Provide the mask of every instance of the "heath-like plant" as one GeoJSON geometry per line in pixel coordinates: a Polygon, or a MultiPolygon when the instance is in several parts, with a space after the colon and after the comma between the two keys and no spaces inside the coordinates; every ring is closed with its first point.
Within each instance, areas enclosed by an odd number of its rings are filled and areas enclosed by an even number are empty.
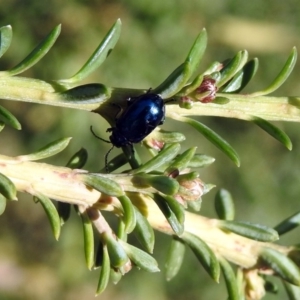
{"type": "MultiPolygon", "coordinates": [[[[59,238],[61,227],[68,219],[73,206],[82,219],[86,265],[89,269],[100,268],[100,272],[97,295],[104,291],[110,280],[115,283],[135,266],[154,273],[160,270],[152,254],[155,243],[154,229],[171,236],[172,241],[167,260],[165,273],[167,280],[171,280],[180,269],[186,247],[190,247],[206,271],[216,283],[223,272],[228,292],[228,299],[261,299],[267,291],[274,292],[275,288],[269,281],[269,276],[277,276],[283,280],[289,299],[300,299],[299,249],[296,245],[284,246],[275,243],[281,235],[295,228],[300,223],[300,213],[295,214],[274,228],[270,228],[263,225],[235,221],[235,210],[231,194],[226,190],[220,189],[215,198],[216,219],[212,219],[201,215],[202,196],[209,192],[214,186],[203,182],[198,171],[214,162],[212,157],[197,153],[196,146],[181,152],[180,148],[185,139],[184,135],[178,131],[168,132],[158,127],[142,141],[149,152],[149,161],[142,161],[130,145],[122,148],[123,152],[106,163],[108,172],[91,173],[83,168],[88,156],[86,149],[78,150],[64,168],[37,162],[65,150],[71,138],[62,138],[33,153],[14,157],[0,155],[0,209],[3,214],[8,200],[17,200],[17,192],[30,193],[43,207],[49,220],[55,239],[59,238]],[[104,210],[116,216],[119,221],[118,231],[114,231],[103,215],[104,210]],[[134,232],[138,238],[141,249],[127,243],[127,236],[134,232]],[[119,173],[118,168],[128,166],[126,171],[119,173]]],[[[242,90],[253,78],[258,68],[257,58],[249,60],[247,51],[241,51],[224,62],[215,62],[203,73],[195,74],[206,48],[207,34],[204,29],[197,37],[186,58],[160,85],[150,91],[161,96],[166,104],[166,117],[188,124],[221,150],[239,167],[240,161],[238,155],[231,145],[210,128],[193,118],[193,116],[217,116],[242,119],[253,122],[291,150],[292,144],[288,135],[268,121],[280,120],[300,122],[299,98],[269,96],[288,78],[296,62],[297,52],[293,49],[281,71],[270,85],[261,91],[250,94],[241,94],[242,90]]],[[[116,45],[121,31],[121,21],[117,20],[92,55],[77,73],[70,78],[45,81],[17,76],[38,62],[52,47],[60,32],[60,26],[55,27],[45,39],[22,61],[10,70],[0,72],[0,99],[29,102],[73,108],[97,113],[114,126],[117,112],[127,107],[127,99],[148,92],[144,89],[139,90],[110,87],[100,83],[78,85],[81,81],[98,68],[116,45]]],[[[22,125],[6,108],[0,107],[1,131],[7,124],[20,131],[22,125]]],[[[10,46],[13,31],[10,26],[0,28],[0,58],[10,46]]]]}

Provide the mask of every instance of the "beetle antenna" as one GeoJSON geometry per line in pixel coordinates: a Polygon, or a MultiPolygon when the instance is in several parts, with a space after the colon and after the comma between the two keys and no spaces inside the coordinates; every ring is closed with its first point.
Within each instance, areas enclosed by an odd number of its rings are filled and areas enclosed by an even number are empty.
{"type": "Polygon", "coordinates": [[[108,162],[108,157],[111,151],[113,150],[114,146],[114,144],[108,151],[105,156],[105,169],[107,173],[109,173],[108,162]]]}
{"type": "Polygon", "coordinates": [[[90,126],[90,130],[94,136],[95,137],[107,143],[111,143],[111,141],[106,140],[98,136],[94,131],[92,127],[93,126],[90,126]]]}

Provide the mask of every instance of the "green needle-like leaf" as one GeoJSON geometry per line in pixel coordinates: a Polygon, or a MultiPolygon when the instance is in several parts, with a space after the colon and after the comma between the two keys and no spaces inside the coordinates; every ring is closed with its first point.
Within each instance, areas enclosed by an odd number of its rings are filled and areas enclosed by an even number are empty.
{"type": "Polygon", "coordinates": [[[90,173],[88,174],[81,174],[77,176],[81,177],[84,183],[101,192],[111,196],[119,197],[123,195],[124,195],[124,193],[120,185],[116,182],[103,176],[101,176],[97,174],[90,173]]]}
{"type": "Polygon", "coordinates": [[[181,171],[186,168],[192,158],[194,157],[197,147],[192,147],[181,154],[177,157],[175,159],[173,163],[169,166],[165,172],[166,173],[168,174],[175,170],[177,170],[181,171]]]}
{"type": "Polygon", "coordinates": [[[34,195],[42,205],[45,211],[51,226],[55,239],[58,240],[60,235],[60,231],[61,227],[60,218],[55,206],[51,200],[46,196],[42,194],[38,193],[34,195]]]}
{"type": "Polygon", "coordinates": [[[89,270],[91,270],[94,264],[94,235],[92,223],[86,212],[85,212],[81,214],[81,216],[83,229],[84,243],[84,248],[86,263],[89,270]]]}
{"type": "Polygon", "coordinates": [[[102,265],[99,278],[96,294],[96,296],[102,293],[106,288],[108,284],[110,276],[110,259],[107,247],[105,245],[103,248],[103,256],[102,265]]]}
{"type": "Polygon", "coordinates": [[[154,175],[142,174],[138,174],[134,176],[132,181],[135,186],[140,187],[146,186],[150,186],[154,188],[162,193],[169,195],[173,195],[177,193],[179,189],[179,185],[177,181],[178,180],[173,179],[173,178],[162,175],[154,175]]]}
{"type": "Polygon", "coordinates": [[[240,165],[240,161],[238,155],[235,150],[231,147],[231,145],[212,130],[203,124],[197,121],[190,118],[181,116],[175,113],[170,113],[168,116],[176,120],[184,122],[190,125],[196,129],[196,130],[202,134],[211,142],[216,146],[225,154],[239,167],[240,165]]]}
{"type": "Polygon", "coordinates": [[[276,274],[284,280],[290,283],[295,285],[300,286],[300,272],[298,266],[289,258],[286,255],[279,252],[273,249],[269,248],[263,248],[261,252],[260,257],[267,266],[274,270],[276,274]]]}
{"type": "Polygon", "coordinates": [[[259,59],[255,58],[246,63],[244,66],[232,79],[224,88],[220,88],[223,93],[228,93],[233,92],[237,93],[244,89],[247,84],[249,83],[256,73],[258,68],[258,60],[259,59]]]}
{"type": "Polygon", "coordinates": [[[7,202],[6,198],[1,194],[0,195],[0,215],[2,215],[5,210],[6,206],[6,202],[7,202]]]}
{"type": "Polygon", "coordinates": [[[239,297],[239,292],[237,280],[233,270],[230,264],[223,258],[219,258],[220,265],[221,267],[222,273],[224,277],[228,293],[228,299],[231,300],[241,300],[240,295],[239,297]]]}
{"type": "Polygon", "coordinates": [[[187,166],[187,167],[194,168],[203,168],[208,166],[212,164],[215,160],[215,158],[202,154],[195,154],[191,160],[189,162],[187,166]]]}
{"type": "Polygon", "coordinates": [[[254,240],[265,242],[271,242],[275,241],[279,239],[278,234],[274,229],[258,224],[254,224],[246,222],[226,221],[221,220],[223,221],[218,221],[218,227],[223,230],[229,231],[240,235],[254,240]]]}
{"type": "Polygon", "coordinates": [[[38,151],[28,155],[18,156],[18,160],[19,159],[23,161],[33,161],[47,158],[57,154],[58,153],[64,150],[68,145],[71,139],[70,137],[68,138],[62,138],[50,143],[38,151]]]}
{"type": "Polygon", "coordinates": [[[146,271],[151,272],[158,272],[160,271],[158,267],[157,261],[150,255],[147,253],[131,245],[122,241],[121,240],[121,244],[124,248],[128,256],[133,263],[138,267],[146,271]]]}
{"type": "Polygon", "coordinates": [[[167,220],[173,230],[176,234],[180,236],[183,233],[184,229],[183,225],[177,218],[177,217],[168,204],[162,196],[158,194],[154,194],[153,196],[156,203],[167,220]]]}
{"type": "Polygon", "coordinates": [[[75,75],[68,79],[59,80],[59,82],[64,83],[70,83],[74,84],[84,79],[93,72],[103,63],[115,46],[120,37],[121,29],[121,21],[122,20],[118,19],[111,28],[106,35],[94,52],[88,60],[84,65],[75,75]]]}
{"type": "Polygon", "coordinates": [[[262,129],[265,131],[277,140],[284,145],[287,149],[292,150],[292,143],[290,139],[287,134],[277,127],[265,120],[261,118],[257,117],[253,117],[252,121],[262,129]]]}
{"type": "Polygon", "coordinates": [[[44,57],[51,48],[55,42],[59,35],[61,30],[61,25],[58,25],[49,33],[47,37],[43,39],[27,57],[17,65],[8,71],[0,72],[0,76],[2,75],[1,73],[6,74],[11,76],[19,74],[25,71],[31,67],[44,57]]]}
{"type": "Polygon", "coordinates": [[[140,211],[135,207],[134,206],[136,218],[136,226],[134,231],[136,235],[138,240],[141,244],[149,253],[153,253],[154,245],[155,241],[155,237],[153,229],[149,223],[146,217],[144,217],[140,211]]]}
{"type": "Polygon", "coordinates": [[[275,91],[276,90],[284,83],[291,73],[296,63],[297,59],[297,51],[295,47],[294,46],[283,68],[278,75],[270,85],[266,89],[250,94],[249,96],[253,97],[254,96],[261,96],[269,94],[275,91]]]}
{"type": "Polygon", "coordinates": [[[184,63],[183,63],[174,70],[165,81],[164,81],[157,87],[152,91],[155,93],[160,94],[163,99],[166,99],[171,97],[174,95],[184,87],[189,78],[191,73],[190,70],[190,64],[186,62],[184,63]]]}
{"type": "Polygon", "coordinates": [[[14,184],[9,178],[4,175],[0,173],[0,194],[2,194],[6,199],[11,200],[17,200],[17,196],[16,198],[17,191],[16,188],[14,184]]]}
{"type": "Polygon", "coordinates": [[[125,229],[126,233],[129,233],[133,231],[136,225],[136,217],[134,207],[128,196],[127,198],[126,194],[118,197],[123,209],[123,221],[125,225],[125,229]]]}
{"type": "Polygon", "coordinates": [[[284,286],[287,293],[288,297],[289,300],[299,300],[300,298],[300,287],[298,286],[293,285],[288,283],[284,281],[283,282],[284,286]]]}
{"type": "Polygon", "coordinates": [[[171,97],[180,91],[185,85],[198,66],[202,58],[206,48],[207,42],[207,34],[205,28],[197,37],[184,63],[183,63],[174,70],[165,81],[152,91],[161,95],[165,99],[171,97]]]}
{"type": "Polygon", "coordinates": [[[276,227],[273,229],[277,231],[279,235],[281,235],[290,231],[300,225],[300,212],[297,213],[286,219],[276,226],[276,227]]]}
{"type": "Polygon", "coordinates": [[[131,173],[134,174],[145,172],[146,173],[156,170],[161,166],[170,161],[176,156],[180,149],[180,144],[178,143],[174,143],[176,144],[167,145],[163,150],[159,152],[159,154],[144,164],[140,167],[132,171],[131,173]]]}
{"type": "Polygon", "coordinates": [[[82,148],[79,151],[74,154],[68,162],[66,166],[73,169],[79,169],[83,167],[86,163],[88,158],[88,154],[86,149],[82,148]]]}
{"type": "Polygon", "coordinates": [[[11,44],[13,34],[12,29],[13,28],[9,25],[8,25],[0,28],[0,59],[6,51],[7,51],[11,44]]]}
{"type": "Polygon", "coordinates": [[[218,80],[216,84],[218,88],[222,87],[225,84],[236,75],[237,72],[245,65],[248,58],[248,52],[244,50],[245,51],[239,51],[234,58],[231,59],[224,67],[220,72],[221,76],[218,80]]]}
{"type": "Polygon", "coordinates": [[[190,67],[190,76],[195,72],[198,67],[201,60],[205,52],[207,44],[207,34],[206,29],[203,29],[199,35],[197,37],[185,61],[189,63],[190,67]]]}
{"type": "Polygon", "coordinates": [[[184,257],[185,251],[185,244],[180,240],[176,238],[173,238],[168,252],[167,259],[165,265],[165,275],[167,280],[169,281],[175,277],[181,268],[184,257]]]}
{"type": "Polygon", "coordinates": [[[185,211],[183,206],[174,198],[170,196],[162,195],[160,196],[165,200],[172,211],[175,215],[179,223],[183,226],[184,226],[185,215],[185,211]]]}
{"type": "Polygon", "coordinates": [[[118,270],[116,270],[112,268],[110,270],[110,280],[115,286],[122,278],[122,273],[118,270]]]}
{"type": "Polygon", "coordinates": [[[234,219],[235,211],[234,203],[231,195],[227,190],[223,189],[220,189],[216,195],[215,200],[215,209],[217,213],[219,218],[225,220],[229,220],[229,221],[234,219]]]}
{"type": "Polygon", "coordinates": [[[116,268],[120,268],[124,266],[129,260],[129,259],[122,245],[121,244],[122,240],[117,241],[110,233],[105,232],[101,234],[101,239],[103,240],[103,244],[107,246],[108,251],[110,259],[111,265],[116,268]]]}
{"type": "Polygon", "coordinates": [[[0,120],[6,124],[7,124],[18,130],[21,130],[21,125],[14,115],[12,114],[7,110],[4,107],[0,106],[0,120]]]}
{"type": "Polygon", "coordinates": [[[199,238],[199,237],[187,232],[185,232],[181,237],[182,240],[189,246],[196,256],[204,268],[212,278],[214,280],[219,283],[220,269],[220,265],[214,253],[206,243],[199,238]]]}

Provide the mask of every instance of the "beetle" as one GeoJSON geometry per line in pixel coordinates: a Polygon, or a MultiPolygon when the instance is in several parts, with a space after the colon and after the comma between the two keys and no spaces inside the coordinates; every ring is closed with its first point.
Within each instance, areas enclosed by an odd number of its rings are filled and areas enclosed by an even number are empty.
{"type": "Polygon", "coordinates": [[[147,136],[159,125],[163,124],[165,117],[165,103],[159,94],[151,93],[150,90],[148,92],[139,96],[129,98],[127,107],[116,120],[115,126],[107,129],[107,132],[111,132],[110,141],[104,140],[96,135],[91,128],[92,133],[98,138],[113,145],[106,155],[105,158],[106,171],[108,171],[108,156],[114,147],[118,148],[130,145],[133,153],[133,144],[142,141],[147,136]]]}

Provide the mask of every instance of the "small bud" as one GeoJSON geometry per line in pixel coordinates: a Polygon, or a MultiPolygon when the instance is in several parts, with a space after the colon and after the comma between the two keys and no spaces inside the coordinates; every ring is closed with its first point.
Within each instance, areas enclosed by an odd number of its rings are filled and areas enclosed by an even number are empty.
{"type": "Polygon", "coordinates": [[[179,182],[180,186],[178,194],[177,193],[176,198],[178,198],[178,196],[184,201],[196,201],[202,197],[204,190],[204,183],[198,178],[196,178],[192,180],[182,181],[179,182]]]}
{"type": "Polygon", "coordinates": [[[190,109],[193,107],[193,100],[190,98],[186,96],[184,96],[180,98],[179,105],[181,108],[190,109]]]}
{"type": "Polygon", "coordinates": [[[194,95],[199,101],[203,103],[207,103],[211,102],[215,99],[216,95],[216,93],[218,89],[216,85],[216,80],[208,76],[205,76],[201,84],[195,91],[195,95],[194,95]]]}

